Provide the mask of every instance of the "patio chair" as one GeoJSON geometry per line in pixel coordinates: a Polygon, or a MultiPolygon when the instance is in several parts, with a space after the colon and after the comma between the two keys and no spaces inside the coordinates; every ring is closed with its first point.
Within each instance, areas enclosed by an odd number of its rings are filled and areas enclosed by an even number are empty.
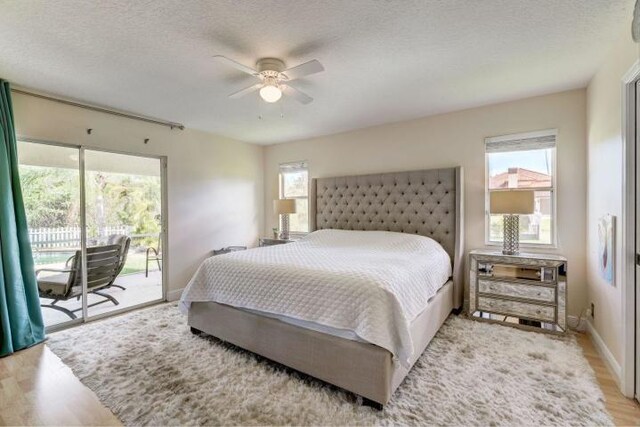
{"type": "MultiPolygon", "coordinates": [[[[72,310],[56,305],[60,301],[65,301],[75,298],[80,298],[82,294],[82,272],[81,251],[76,251],[75,256],[71,259],[69,268],[59,269],[45,268],[35,271],[38,282],[39,297],[54,300],[49,304],[40,304],[44,308],[51,308],[63,312],[73,319],[77,318],[75,313],[83,308],[72,310]],[[53,272],[58,274],[40,278],[39,274],[43,272],[53,272]]],[[[87,305],[91,307],[110,301],[115,305],[119,305],[118,301],[111,295],[100,292],[102,290],[113,285],[114,281],[122,269],[123,261],[122,253],[123,249],[123,244],[114,244],[87,248],[87,291],[106,299],[87,305]]]]}
{"type": "Polygon", "coordinates": [[[160,233],[158,240],[157,248],[151,247],[147,248],[146,253],[146,260],[145,277],[148,277],[149,269],[149,263],[155,261],[156,261],[159,270],[162,271],[161,263],[162,259],[162,252],[161,248],[162,236],[160,233]]]}
{"type": "MultiPolygon", "coordinates": [[[[107,245],[114,245],[119,244],[122,248],[120,259],[120,266],[113,281],[115,281],[125,265],[131,241],[131,238],[125,235],[121,234],[113,234],[108,237],[107,241],[107,245]]],[[[112,282],[108,287],[116,287],[126,291],[126,288],[120,285],[118,285],[112,282]]]]}
{"type": "MultiPolygon", "coordinates": [[[[116,276],[121,272],[125,265],[131,240],[128,236],[120,234],[114,234],[107,237],[106,245],[122,245],[121,260],[121,264],[116,276]]],[[[65,264],[65,268],[70,268],[71,262],[75,259],[76,255],[74,255],[68,258],[65,264]]],[[[106,287],[116,287],[125,290],[127,289],[123,286],[113,283],[106,287]]]]}

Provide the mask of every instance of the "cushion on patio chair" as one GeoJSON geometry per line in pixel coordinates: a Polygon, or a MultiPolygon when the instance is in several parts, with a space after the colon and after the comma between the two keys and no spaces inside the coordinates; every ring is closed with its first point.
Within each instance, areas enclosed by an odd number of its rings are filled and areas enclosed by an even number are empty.
{"type": "Polygon", "coordinates": [[[60,273],[38,279],[38,287],[40,296],[53,297],[63,297],[67,294],[69,278],[70,273],[60,273]]]}

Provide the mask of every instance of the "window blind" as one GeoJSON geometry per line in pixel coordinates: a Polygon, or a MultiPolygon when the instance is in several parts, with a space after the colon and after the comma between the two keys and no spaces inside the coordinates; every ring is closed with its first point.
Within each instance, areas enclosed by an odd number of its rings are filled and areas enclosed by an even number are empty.
{"type": "Polygon", "coordinates": [[[494,153],[531,150],[542,149],[555,148],[557,131],[553,130],[544,131],[527,134],[507,135],[508,136],[494,137],[485,139],[485,153],[494,153]]]}
{"type": "Polygon", "coordinates": [[[290,173],[302,171],[306,171],[308,169],[308,165],[306,161],[300,161],[298,162],[284,163],[279,165],[280,172],[285,173],[290,173]]]}

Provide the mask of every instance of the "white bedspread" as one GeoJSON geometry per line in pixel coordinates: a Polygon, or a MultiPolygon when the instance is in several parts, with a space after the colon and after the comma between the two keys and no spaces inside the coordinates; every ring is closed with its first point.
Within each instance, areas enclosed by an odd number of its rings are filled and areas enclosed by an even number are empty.
{"type": "Polygon", "coordinates": [[[319,230],[294,243],[258,248],[212,257],[204,261],[182,294],[180,305],[183,314],[187,312],[192,302],[211,301],[237,307],[275,314],[351,331],[364,340],[389,350],[402,364],[407,364],[413,352],[413,345],[409,329],[410,322],[424,310],[428,301],[452,275],[450,257],[437,242],[424,236],[378,231],[319,230]]]}

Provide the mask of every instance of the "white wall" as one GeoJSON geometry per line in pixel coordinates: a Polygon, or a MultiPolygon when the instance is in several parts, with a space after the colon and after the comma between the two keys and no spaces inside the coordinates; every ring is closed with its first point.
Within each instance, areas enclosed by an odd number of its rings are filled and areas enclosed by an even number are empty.
{"type": "Polygon", "coordinates": [[[621,230],[622,212],[622,177],[623,157],[622,124],[622,77],[638,58],[638,47],[631,40],[629,28],[631,23],[626,23],[620,39],[590,83],[587,90],[588,144],[588,206],[587,229],[588,243],[587,250],[588,262],[587,267],[588,301],[595,303],[595,317],[591,323],[619,365],[623,363],[622,321],[621,265],[620,260],[622,236],[621,230]],[[618,221],[615,252],[618,256],[615,267],[616,284],[612,286],[602,279],[598,270],[598,245],[597,222],[600,217],[607,213],[615,215],[618,221]]]}
{"type": "Polygon", "coordinates": [[[184,287],[199,264],[213,249],[229,245],[255,245],[259,232],[263,228],[263,147],[240,142],[208,133],[188,129],[182,131],[78,108],[14,93],[13,100],[17,134],[22,137],[142,154],[163,155],[168,157],[168,177],[169,276],[168,291],[178,290],[184,287]],[[93,128],[91,136],[86,133],[86,128],[93,128]],[[145,137],[150,139],[148,145],[143,144],[145,137]]]}
{"type": "Polygon", "coordinates": [[[271,209],[272,200],[278,196],[278,163],[308,159],[311,177],[320,177],[455,166],[460,164],[465,168],[466,194],[465,200],[466,250],[484,247],[484,186],[485,172],[484,137],[554,128],[558,128],[558,250],[550,250],[569,257],[569,313],[576,315],[585,307],[586,299],[585,267],[586,181],[586,92],[582,89],[467,110],[306,140],[270,146],[265,148],[265,234],[278,223],[271,209]]]}

